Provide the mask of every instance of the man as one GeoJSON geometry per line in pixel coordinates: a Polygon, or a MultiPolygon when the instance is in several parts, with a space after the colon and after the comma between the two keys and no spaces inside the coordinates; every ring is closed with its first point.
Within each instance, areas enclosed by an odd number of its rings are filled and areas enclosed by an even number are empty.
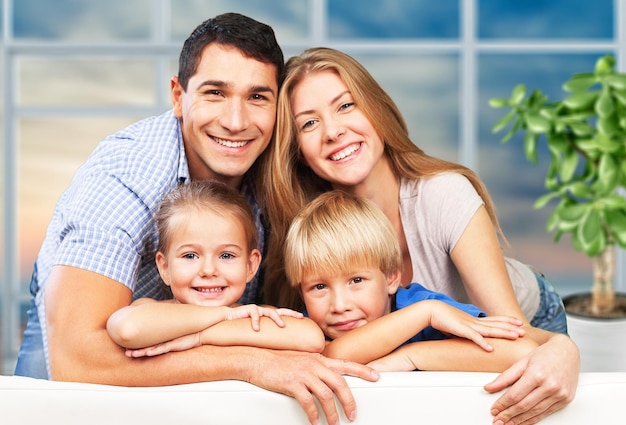
{"type": "MultiPolygon", "coordinates": [[[[241,190],[255,211],[258,231],[263,236],[259,207],[255,197],[255,162],[270,143],[275,121],[278,88],[283,75],[284,59],[271,27],[241,15],[229,13],[208,20],[195,29],[185,42],[180,55],[179,74],[171,79],[172,111],[139,122],[103,140],[76,175],[58,203],[34,268],[31,289],[33,297],[28,326],[18,359],[16,374],[58,380],[133,386],[165,385],[225,379],[238,379],[295,397],[305,410],[310,422],[318,422],[319,413],[314,400],[318,399],[329,423],[338,422],[333,393],[337,396],[348,418],[354,418],[355,402],[342,373],[374,380],[378,377],[370,368],[352,363],[334,361],[315,354],[279,352],[249,347],[216,347],[206,346],[146,359],[131,359],[109,338],[105,326],[109,315],[140,297],[162,299],[170,296],[159,277],[154,258],[157,242],[157,234],[153,217],[164,193],[190,180],[216,179],[241,190]]],[[[257,302],[259,289],[257,280],[251,282],[240,303],[257,302]]]]}

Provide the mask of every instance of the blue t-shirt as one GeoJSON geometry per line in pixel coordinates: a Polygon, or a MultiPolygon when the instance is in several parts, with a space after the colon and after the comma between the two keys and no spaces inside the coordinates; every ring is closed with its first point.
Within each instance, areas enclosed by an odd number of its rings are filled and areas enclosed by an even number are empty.
{"type": "MultiPolygon", "coordinates": [[[[429,290],[418,283],[413,283],[405,287],[398,289],[393,299],[391,311],[396,311],[421,301],[428,300],[436,300],[444,302],[469,314],[476,317],[484,317],[487,315],[478,308],[470,304],[459,303],[447,295],[429,290]]],[[[435,340],[448,339],[449,337],[437,329],[428,326],[405,343],[417,342],[428,340],[435,340]]]]}

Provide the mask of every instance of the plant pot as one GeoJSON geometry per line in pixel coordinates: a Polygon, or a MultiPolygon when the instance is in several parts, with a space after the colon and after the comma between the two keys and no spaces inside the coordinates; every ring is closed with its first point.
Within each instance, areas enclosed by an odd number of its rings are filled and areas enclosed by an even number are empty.
{"type": "Polygon", "coordinates": [[[582,303],[589,303],[590,293],[569,295],[563,299],[567,315],[568,329],[569,335],[579,348],[581,357],[581,372],[626,372],[626,294],[616,294],[616,311],[607,317],[596,317],[571,310],[581,310],[574,307],[582,303]]]}

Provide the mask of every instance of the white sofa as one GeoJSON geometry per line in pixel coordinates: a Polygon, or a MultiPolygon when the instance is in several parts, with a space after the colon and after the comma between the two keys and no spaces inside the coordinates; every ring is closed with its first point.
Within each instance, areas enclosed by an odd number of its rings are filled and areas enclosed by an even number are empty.
{"type": "MultiPolygon", "coordinates": [[[[167,425],[178,424],[255,424],[304,424],[309,423],[300,406],[292,398],[264,390],[244,382],[234,381],[213,382],[173,386],[135,388],[76,383],[55,382],[12,376],[0,376],[0,423],[7,425],[78,424],[133,424],[167,425]]],[[[406,373],[383,373],[379,382],[371,383],[355,378],[347,377],[358,405],[358,417],[353,424],[491,424],[490,407],[499,395],[486,393],[481,387],[497,375],[488,373],[429,372],[410,372],[406,373]]],[[[543,424],[626,424],[626,373],[582,373],[576,398],[570,405],[541,422],[543,424]]],[[[342,423],[350,423],[342,415],[342,423]]]]}

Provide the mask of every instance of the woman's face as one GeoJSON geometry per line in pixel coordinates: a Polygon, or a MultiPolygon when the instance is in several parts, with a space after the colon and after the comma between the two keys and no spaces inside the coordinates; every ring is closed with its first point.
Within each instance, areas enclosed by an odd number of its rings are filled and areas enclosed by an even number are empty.
{"type": "Polygon", "coordinates": [[[328,181],[335,187],[351,187],[367,182],[379,164],[384,151],[384,144],[367,118],[354,100],[352,95],[343,81],[336,73],[329,71],[321,71],[309,74],[295,86],[291,97],[292,109],[296,123],[299,147],[305,162],[318,176],[328,181]]]}

